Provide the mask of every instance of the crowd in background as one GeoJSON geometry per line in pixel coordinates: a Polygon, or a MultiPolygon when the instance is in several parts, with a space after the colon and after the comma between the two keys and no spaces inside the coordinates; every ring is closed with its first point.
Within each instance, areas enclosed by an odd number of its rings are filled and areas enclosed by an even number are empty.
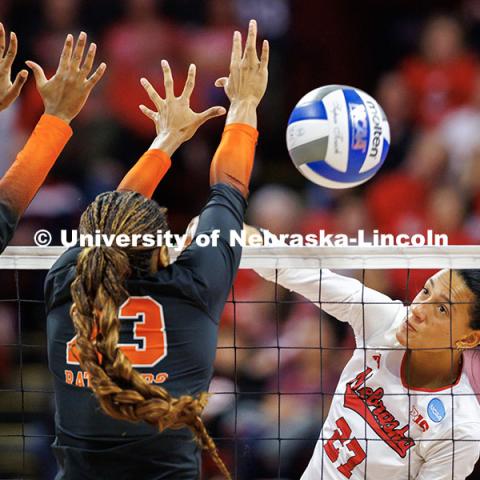
{"type": "MultiPolygon", "coordinates": [[[[143,76],[161,87],[161,58],[169,59],[179,89],[191,62],[197,65],[197,83],[192,102],[196,110],[227,102],[222,90],[214,87],[214,81],[227,73],[233,29],[245,29],[249,17],[258,19],[260,36],[271,40],[270,83],[258,117],[260,134],[248,213],[249,223],[269,228],[274,233],[328,232],[355,235],[359,229],[389,233],[423,233],[428,229],[447,234],[451,244],[480,244],[480,0],[422,2],[368,0],[357,6],[348,1],[264,0],[0,0],[0,20],[19,35],[18,69],[23,61],[31,58],[53,72],[66,34],[85,30],[98,45],[98,60],[107,62],[107,73],[73,126],[75,135],[21,222],[13,245],[33,245],[33,233],[40,228],[49,228],[58,244],[60,229],[76,228],[82,209],[99,193],[116,187],[122,176],[154,139],[154,128],[137,107],[148,100],[138,80],[143,76]],[[392,144],[385,164],[373,180],[358,189],[324,190],[303,179],[289,160],[284,140],[289,111],[308,90],[330,83],[354,85],[371,93],[381,104],[390,123],[392,144]]],[[[222,392],[213,396],[205,414],[223,457],[238,479],[298,479],[310,457],[341,371],[355,345],[349,329],[298,297],[266,283],[250,271],[241,271],[223,316],[212,391],[222,392]]],[[[49,447],[53,433],[51,387],[46,365],[45,328],[42,300],[43,272],[0,272],[0,478],[26,478],[51,479],[56,467],[49,447]]],[[[154,198],[169,208],[171,230],[180,234],[207,199],[209,162],[220,138],[223,120],[216,120],[207,125],[174,156],[173,165],[154,198]]],[[[0,114],[0,173],[6,170],[43,110],[32,80],[14,106],[0,114]]],[[[348,272],[366,280],[367,284],[397,298],[409,301],[430,272],[372,271],[348,272]]],[[[205,479],[217,478],[216,468],[205,458],[205,479]]]]}

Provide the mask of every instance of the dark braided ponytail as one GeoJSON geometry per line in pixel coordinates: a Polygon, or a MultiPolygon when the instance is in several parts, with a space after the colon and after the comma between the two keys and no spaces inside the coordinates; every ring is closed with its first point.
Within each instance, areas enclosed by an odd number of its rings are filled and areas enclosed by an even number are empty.
{"type": "MultiPolygon", "coordinates": [[[[135,422],[144,421],[156,426],[161,431],[168,429],[190,428],[200,446],[208,450],[220,470],[227,479],[231,477],[201,419],[201,415],[208,401],[208,394],[204,392],[196,398],[186,395],[174,399],[165,388],[148,384],[118,347],[120,324],[118,316],[118,309],[128,296],[124,283],[129,275],[149,272],[154,248],[134,247],[123,248],[109,247],[84,248],[77,258],[77,275],[71,286],[72,300],[71,315],[77,335],[76,339],[80,365],[89,375],[90,384],[103,410],[113,418],[135,422]]],[[[133,192],[110,192],[98,196],[82,215],[79,232],[93,234],[97,231],[106,234],[153,234],[167,229],[166,212],[153,201],[133,192]]]]}

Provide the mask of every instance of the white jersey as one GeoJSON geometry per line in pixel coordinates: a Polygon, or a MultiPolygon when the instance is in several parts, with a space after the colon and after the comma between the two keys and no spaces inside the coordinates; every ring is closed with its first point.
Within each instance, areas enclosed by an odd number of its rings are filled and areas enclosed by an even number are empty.
{"type": "Polygon", "coordinates": [[[328,415],[309,465],[303,475],[301,480],[340,479],[415,479],[420,480],[463,479],[471,473],[480,454],[480,408],[466,374],[463,370],[455,385],[435,390],[409,388],[406,384],[403,369],[406,350],[396,341],[395,330],[405,319],[408,308],[399,301],[392,301],[389,297],[365,287],[358,281],[326,270],[294,269],[280,269],[276,275],[274,270],[257,269],[257,273],[272,282],[277,278],[279,284],[304,296],[338,319],[350,323],[354,330],[357,348],[343,371],[328,415]]]}

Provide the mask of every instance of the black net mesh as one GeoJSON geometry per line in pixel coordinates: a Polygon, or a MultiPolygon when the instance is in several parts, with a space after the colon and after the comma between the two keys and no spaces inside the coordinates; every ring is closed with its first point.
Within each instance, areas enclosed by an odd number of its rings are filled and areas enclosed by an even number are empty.
{"type": "MultiPolygon", "coordinates": [[[[335,320],[309,301],[284,289],[277,282],[267,283],[249,270],[241,270],[225,309],[220,330],[214,376],[211,388],[213,395],[205,412],[206,424],[219,449],[221,455],[235,479],[299,479],[310,461],[332,402],[336,394],[336,388],[343,369],[355,350],[355,339],[349,325],[335,320]]],[[[50,446],[54,439],[54,397],[51,377],[48,370],[43,292],[44,271],[6,270],[0,272],[2,288],[0,303],[0,479],[53,479],[57,466],[50,446]]],[[[322,438],[324,445],[331,441],[332,449],[320,448],[322,467],[340,452],[334,463],[343,478],[356,469],[354,461],[362,459],[353,442],[358,440],[367,459],[373,442],[381,439],[373,439],[366,421],[363,436],[349,431],[348,425],[337,419],[337,437],[322,438]]],[[[388,285],[371,270],[347,272],[368,285],[384,285],[384,290],[409,304],[431,272],[397,271],[398,279],[388,285]],[[391,287],[396,282],[401,288],[391,287]]],[[[203,459],[203,479],[219,478],[218,469],[206,453],[203,459]]],[[[453,407],[455,399],[451,388],[434,395],[453,407]]],[[[362,478],[373,478],[367,463],[362,478]]],[[[411,421],[420,426],[421,418],[411,414],[411,421]]],[[[455,408],[452,408],[452,431],[455,431],[455,408]]],[[[371,352],[363,349],[365,364],[371,352]]],[[[412,414],[414,406],[409,396],[408,407],[412,414]]],[[[443,442],[456,443],[454,438],[443,438],[443,442]]],[[[320,281],[318,299],[324,298],[320,281]]],[[[408,476],[412,464],[408,451],[408,476]]],[[[450,479],[456,460],[451,460],[450,479]]],[[[475,470],[469,478],[476,478],[475,470]]],[[[422,440],[433,440],[427,436],[422,440]]]]}

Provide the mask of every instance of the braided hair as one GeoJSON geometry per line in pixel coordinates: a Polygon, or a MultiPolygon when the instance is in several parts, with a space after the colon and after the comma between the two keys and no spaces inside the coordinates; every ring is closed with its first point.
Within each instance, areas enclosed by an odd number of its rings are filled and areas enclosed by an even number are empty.
{"type": "MultiPolygon", "coordinates": [[[[206,429],[201,417],[209,396],[205,391],[196,397],[185,395],[174,399],[165,388],[147,383],[118,346],[120,326],[118,315],[119,306],[129,297],[125,287],[126,278],[133,275],[140,276],[150,272],[155,247],[130,247],[122,248],[101,246],[83,249],[78,257],[76,277],[71,286],[72,304],[70,312],[77,335],[76,339],[80,365],[88,374],[91,387],[104,411],[113,418],[135,422],[144,421],[156,426],[160,430],[189,427],[201,448],[208,450],[221,472],[227,479],[231,479],[230,473],[221,459],[216,446],[206,429]]],[[[80,221],[80,234],[93,234],[99,231],[104,234],[117,235],[150,234],[167,230],[166,209],[159,207],[157,203],[134,192],[116,192],[100,194],[83,214],[80,221]]]]}

